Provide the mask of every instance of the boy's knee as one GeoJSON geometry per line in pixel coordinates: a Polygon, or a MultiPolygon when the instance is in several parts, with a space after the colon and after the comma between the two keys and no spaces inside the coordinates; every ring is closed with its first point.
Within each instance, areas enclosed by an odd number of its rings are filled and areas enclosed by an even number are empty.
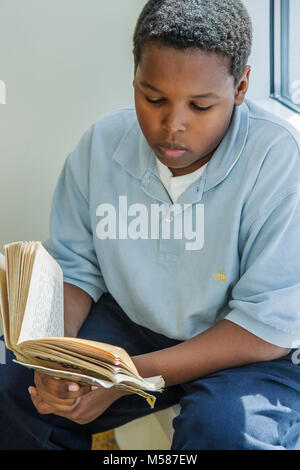
{"type": "Polygon", "coordinates": [[[242,430],[244,427],[244,410],[241,401],[232,400],[227,396],[219,396],[197,393],[190,397],[186,397],[182,402],[181,413],[174,420],[174,436],[172,445],[172,449],[209,450],[238,449],[243,449],[243,437],[242,430]]]}

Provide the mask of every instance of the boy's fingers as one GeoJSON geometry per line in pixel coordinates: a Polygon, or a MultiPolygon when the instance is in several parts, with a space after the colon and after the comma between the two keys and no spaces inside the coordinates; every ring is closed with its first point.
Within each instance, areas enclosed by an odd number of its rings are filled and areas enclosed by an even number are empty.
{"type": "Polygon", "coordinates": [[[64,406],[68,406],[72,407],[79,398],[61,398],[54,394],[53,394],[43,388],[42,389],[38,389],[37,391],[41,399],[51,406],[55,407],[59,405],[64,406]]]}
{"type": "Polygon", "coordinates": [[[28,390],[30,394],[33,403],[36,408],[40,414],[56,414],[60,415],[72,413],[79,403],[80,398],[75,399],[69,404],[63,403],[65,402],[60,403],[56,403],[50,404],[43,400],[43,398],[39,395],[34,387],[29,387],[28,390]]]}
{"type": "Polygon", "coordinates": [[[35,383],[38,388],[40,387],[45,390],[53,394],[59,398],[66,399],[73,399],[81,396],[85,394],[90,392],[90,385],[81,386],[75,382],[67,381],[63,379],[58,379],[46,374],[36,373],[35,376],[35,383]]]}
{"type": "Polygon", "coordinates": [[[42,414],[48,414],[53,413],[53,408],[42,400],[38,395],[36,391],[33,387],[29,387],[28,390],[30,394],[31,398],[32,401],[35,407],[41,415],[42,414]]]}

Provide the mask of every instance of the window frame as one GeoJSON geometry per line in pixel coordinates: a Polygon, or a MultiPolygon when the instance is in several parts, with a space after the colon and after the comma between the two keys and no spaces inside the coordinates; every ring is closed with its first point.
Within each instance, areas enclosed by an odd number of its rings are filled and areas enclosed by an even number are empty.
{"type": "Polygon", "coordinates": [[[289,68],[290,52],[290,38],[289,29],[290,7],[290,0],[270,0],[270,69],[271,73],[270,80],[270,97],[274,99],[295,112],[300,113],[300,105],[293,103],[289,96],[289,92],[290,72],[289,68]]]}

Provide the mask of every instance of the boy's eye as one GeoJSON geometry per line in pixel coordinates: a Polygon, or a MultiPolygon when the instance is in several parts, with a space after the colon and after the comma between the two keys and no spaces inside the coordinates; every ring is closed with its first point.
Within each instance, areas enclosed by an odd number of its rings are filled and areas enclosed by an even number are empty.
{"type": "Polygon", "coordinates": [[[155,100],[149,99],[151,98],[146,97],[146,100],[151,103],[155,104],[159,103],[163,101],[163,99],[155,100]]]}
{"type": "MultiPolygon", "coordinates": [[[[193,109],[195,109],[199,111],[204,111],[208,110],[213,107],[212,106],[204,107],[200,107],[193,103],[190,104],[195,108],[193,109]]],[[[154,104],[158,104],[163,102],[165,100],[163,99],[153,100],[147,97],[146,96],[146,100],[151,103],[154,104]]]]}
{"type": "Polygon", "coordinates": [[[204,111],[208,110],[212,108],[212,106],[204,107],[200,107],[196,105],[193,103],[192,104],[196,110],[203,111],[204,111]]]}

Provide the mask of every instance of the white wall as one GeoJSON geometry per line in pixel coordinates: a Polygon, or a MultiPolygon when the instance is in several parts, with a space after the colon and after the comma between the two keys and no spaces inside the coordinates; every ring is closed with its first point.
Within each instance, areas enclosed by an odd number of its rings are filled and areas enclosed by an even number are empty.
{"type": "Polygon", "coordinates": [[[268,98],[270,91],[270,20],[269,8],[270,4],[269,0],[245,0],[243,2],[248,10],[253,22],[254,36],[252,52],[248,62],[252,67],[250,84],[247,97],[258,100],[268,98]]]}
{"type": "MultiPolygon", "coordinates": [[[[0,106],[0,252],[4,243],[20,240],[42,240],[48,237],[50,204],[56,182],[66,156],[76,143],[86,128],[101,115],[114,109],[133,103],[132,79],[133,75],[132,36],[137,17],[146,0],[112,0],[108,2],[95,0],[0,0],[0,79],[5,81],[7,89],[7,103],[0,106]]],[[[252,66],[252,79],[248,97],[259,98],[267,97],[269,90],[269,19],[268,10],[269,0],[245,0],[253,19],[255,30],[253,53],[249,62],[252,66]]]]}
{"type": "Polygon", "coordinates": [[[112,0],[108,2],[99,0],[0,0],[0,79],[6,83],[6,105],[0,105],[0,253],[4,243],[21,240],[42,240],[48,237],[49,216],[51,200],[56,182],[65,158],[87,127],[101,115],[114,109],[133,103],[133,81],[132,36],[137,17],[144,4],[145,0],[112,0]]]}

